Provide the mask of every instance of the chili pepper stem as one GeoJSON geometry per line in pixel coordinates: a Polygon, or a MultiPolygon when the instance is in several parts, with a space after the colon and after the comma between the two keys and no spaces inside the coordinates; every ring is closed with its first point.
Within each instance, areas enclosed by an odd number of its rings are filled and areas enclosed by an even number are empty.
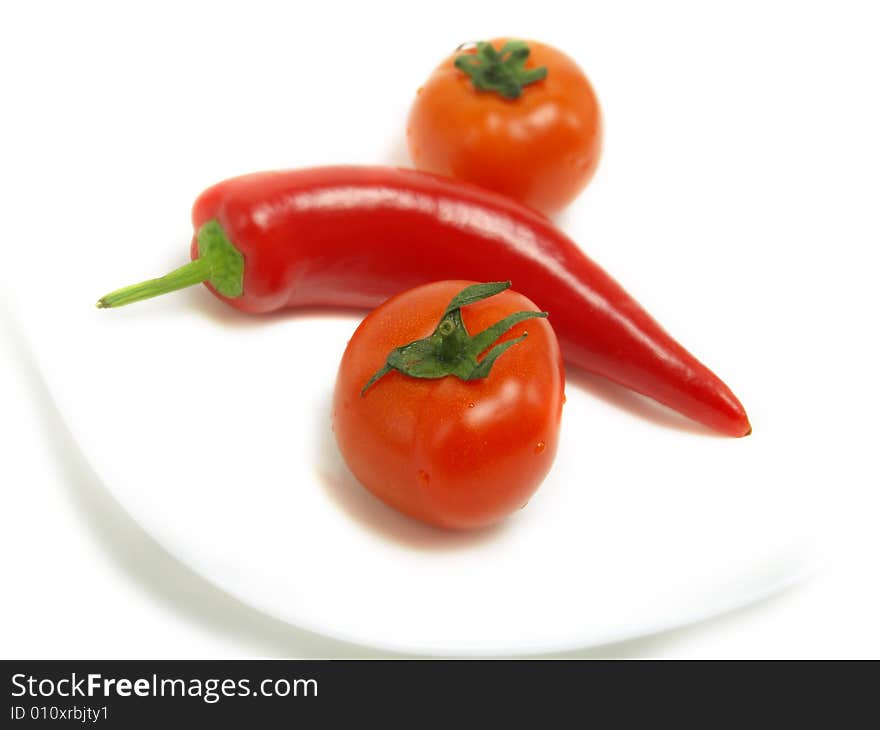
{"type": "Polygon", "coordinates": [[[157,296],[207,281],[222,295],[232,298],[241,296],[243,289],[244,260],[242,254],[229,240],[219,223],[214,219],[200,226],[197,236],[199,257],[164,276],[118,289],[102,297],[95,305],[99,308],[117,307],[157,296]]]}
{"type": "Polygon", "coordinates": [[[115,290],[99,299],[96,305],[99,308],[117,307],[143,300],[188,287],[208,280],[211,275],[211,262],[206,258],[199,258],[184,265],[166,275],[115,290]]]}

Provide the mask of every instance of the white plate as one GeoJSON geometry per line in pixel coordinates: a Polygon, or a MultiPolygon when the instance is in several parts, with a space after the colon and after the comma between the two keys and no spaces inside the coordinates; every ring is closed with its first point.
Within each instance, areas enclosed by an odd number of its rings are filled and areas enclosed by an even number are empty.
{"type": "Polygon", "coordinates": [[[497,528],[470,534],[445,533],[409,520],[381,504],[356,484],[339,457],[329,427],[329,400],[338,359],[358,318],[340,315],[251,318],[231,310],[200,288],[159,302],[112,312],[73,307],[48,319],[25,316],[26,327],[52,391],[79,444],[106,485],[133,517],[182,561],[245,602],[299,626],[339,638],[379,647],[436,654],[504,654],[568,649],[608,642],[695,620],[753,600],[790,582],[807,569],[810,553],[797,508],[805,506],[777,442],[768,434],[742,440],[714,437],[635,397],[582,375],[569,379],[559,456],[550,476],[526,508],[497,528]]]}
{"type": "MultiPolygon", "coordinates": [[[[715,437],[647,401],[585,375],[570,378],[557,464],[529,506],[495,530],[449,535],[402,518],[361,490],[341,464],[329,431],[328,404],[339,357],[358,318],[353,315],[246,317],[197,289],[115,311],[98,311],[91,305],[106,290],[160,273],[187,260],[189,204],[202,187],[228,175],[265,167],[333,162],[403,162],[399,141],[409,97],[442,52],[467,38],[451,19],[438,25],[430,48],[379,27],[371,45],[383,83],[347,86],[345,94],[326,94],[328,80],[349,78],[347,64],[321,55],[322,34],[298,19],[267,17],[257,27],[249,14],[219,10],[207,29],[199,12],[122,20],[114,34],[68,35],[62,18],[43,40],[64,62],[21,43],[15,49],[31,80],[10,89],[20,110],[4,139],[4,266],[21,322],[63,416],[100,477],[132,517],[183,562],[245,602],[303,628],[377,647],[441,654],[506,654],[586,647],[682,624],[747,603],[793,581],[812,564],[811,495],[830,479],[845,436],[835,429],[816,429],[817,413],[831,412],[841,394],[814,392],[847,334],[835,327],[816,348],[813,332],[826,315],[811,283],[823,277],[824,258],[804,255],[824,234],[801,214],[816,192],[813,178],[789,172],[809,141],[782,112],[762,123],[779,127],[747,142],[763,165],[760,176],[735,144],[718,145],[699,128],[733,141],[752,117],[731,107],[713,80],[720,70],[739,76],[738,54],[721,49],[703,69],[684,50],[666,63],[687,65],[690,85],[674,98],[680,114],[644,116],[660,86],[615,38],[638,30],[622,20],[615,33],[546,15],[533,29],[595,67],[609,135],[599,177],[561,223],[693,351],[724,377],[748,408],[756,432],[741,441],[715,437]],[[286,68],[320,56],[322,73],[300,75],[293,90],[286,68]],[[217,47],[251,51],[205,54],[194,38],[208,38],[217,47]]],[[[361,22],[331,25],[336,48],[357,47],[361,22]]],[[[775,99],[773,78],[755,92],[775,99]]],[[[639,45],[657,36],[648,23],[639,45]]]]}

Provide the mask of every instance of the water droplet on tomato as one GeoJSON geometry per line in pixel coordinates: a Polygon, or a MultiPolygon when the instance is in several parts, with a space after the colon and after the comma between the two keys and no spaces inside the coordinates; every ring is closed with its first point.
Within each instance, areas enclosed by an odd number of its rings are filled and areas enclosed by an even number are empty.
{"type": "Polygon", "coordinates": [[[430,475],[426,471],[419,469],[417,475],[420,482],[425,486],[429,485],[430,479],[430,475]]]}
{"type": "Polygon", "coordinates": [[[535,454],[540,454],[544,452],[546,445],[544,441],[538,441],[534,449],[535,454]]]}
{"type": "Polygon", "coordinates": [[[468,408],[473,408],[475,407],[475,403],[473,402],[469,402],[467,405],[468,408]]]}

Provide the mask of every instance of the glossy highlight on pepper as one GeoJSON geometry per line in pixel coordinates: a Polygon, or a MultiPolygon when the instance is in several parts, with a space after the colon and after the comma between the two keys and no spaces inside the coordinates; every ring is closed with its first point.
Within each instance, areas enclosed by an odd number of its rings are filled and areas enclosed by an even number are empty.
{"type": "Polygon", "coordinates": [[[256,173],[226,180],[203,191],[193,206],[192,259],[200,259],[199,234],[205,226],[218,226],[243,259],[242,295],[227,297],[212,283],[210,270],[204,277],[208,287],[231,306],[256,314],[288,307],[322,306],[372,308],[399,291],[442,279],[482,281],[514,280],[518,290],[551,314],[564,356],[570,364],[599,374],[658,401],[728,436],[745,436],[752,430],[745,412],[736,397],[720,379],[675,341],[621,286],[543,215],[498,193],[428,173],[385,167],[342,166],[256,173]]]}

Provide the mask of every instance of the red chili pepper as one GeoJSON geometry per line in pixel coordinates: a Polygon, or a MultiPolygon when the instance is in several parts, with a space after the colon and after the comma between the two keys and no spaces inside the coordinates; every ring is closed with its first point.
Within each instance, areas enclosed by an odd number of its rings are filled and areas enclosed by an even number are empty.
{"type": "Polygon", "coordinates": [[[100,307],[118,306],[204,281],[221,299],[246,312],[259,313],[290,307],[317,305],[374,307],[393,294],[427,282],[446,279],[512,280],[515,288],[549,312],[567,361],[574,365],[602,375],[658,401],[722,433],[739,437],[752,431],[743,407],[723,382],[677,343],[611,278],[545,217],[499,194],[425,173],[384,167],[327,167],[301,170],[256,173],[226,180],[204,191],[193,206],[192,262],[164,277],[115,291],[97,302],[100,307]]]}

